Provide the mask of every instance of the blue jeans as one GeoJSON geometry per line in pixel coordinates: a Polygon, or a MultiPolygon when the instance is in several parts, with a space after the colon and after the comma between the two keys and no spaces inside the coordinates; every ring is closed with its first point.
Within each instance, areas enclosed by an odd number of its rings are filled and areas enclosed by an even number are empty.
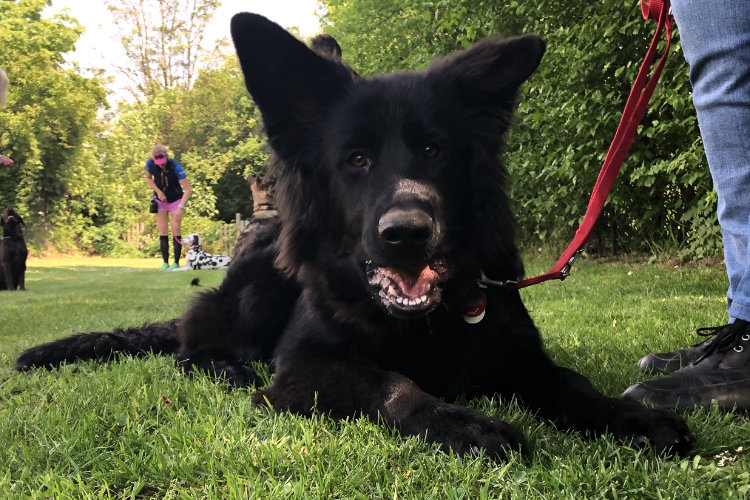
{"type": "Polygon", "coordinates": [[[672,7],[679,32],[684,55],[690,67],[690,78],[693,88],[693,100],[709,166],[718,198],[718,216],[724,244],[725,263],[729,281],[727,294],[730,322],[739,319],[750,321],[750,51],[750,0],[672,0],[672,7]]]}

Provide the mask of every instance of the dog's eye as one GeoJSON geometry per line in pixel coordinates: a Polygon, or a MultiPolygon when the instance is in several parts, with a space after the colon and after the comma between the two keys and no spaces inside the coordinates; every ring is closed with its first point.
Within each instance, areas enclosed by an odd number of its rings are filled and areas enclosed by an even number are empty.
{"type": "Polygon", "coordinates": [[[429,144],[428,144],[424,146],[423,151],[423,155],[425,158],[432,159],[438,156],[439,152],[439,150],[436,146],[429,144]]]}
{"type": "Polygon", "coordinates": [[[353,153],[349,156],[348,163],[352,166],[358,168],[366,168],[370,166],[370,162],[369,158],[362,153],[358,151],[353,153]]]}

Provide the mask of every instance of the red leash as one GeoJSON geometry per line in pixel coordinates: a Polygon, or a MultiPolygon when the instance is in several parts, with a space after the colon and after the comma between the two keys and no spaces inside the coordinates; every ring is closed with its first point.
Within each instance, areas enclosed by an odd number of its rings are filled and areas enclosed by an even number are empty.
{"type": "MultiPolygon", "coordinates": [[[[673,20],[670,11],[669,0],[641,0],[641,8],[645,19],[651,18],[657,20],[657,28],[646,56],[641,66],[627,101],[619,124],[594,187],[586,213],[576,232],[575,237],[556,263],[548,272],[516,283],[507,283],[508,287],[516,289],[554,279],[564,280],[569,274],[573,263],[583,250],[591,235],[592,230],[610,192],[622,164],[634,141],[637,128],[644,114],[666,61],[670,46],[673,20]],[[647,76],[654,61],[658,43],[665,28],[667,41],[665,49],[651,76],[647,76]]],[[[480,283],[497,285],[501,283],[488,280],[484,276],[480,283]]]]}

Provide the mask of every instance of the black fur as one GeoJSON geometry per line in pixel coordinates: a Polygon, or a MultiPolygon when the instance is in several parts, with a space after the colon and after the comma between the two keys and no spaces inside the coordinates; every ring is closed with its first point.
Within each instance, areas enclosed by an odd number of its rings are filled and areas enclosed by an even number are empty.
{"type": "Polygon", "coordinates": [[[176,319],[166,322],[153,323],[140,327],[118,328],[111,332],[95,332],[78,334],[37,346],[22,353],[16,362],[15,367],[19,372],[35,367],[55,367],[63,362],[78,359],[96,359],[109,360],[116,354],[123,353],[138,356],[150,353],[159,354],[169,354],[175,352],[179,344],[177,336],[176,319]]]}
{"type": "Polygon", "coordinates": [[[2,227],[2,239],[0,243],[0,290],[25,290],[25,275],[28,252],[21,226],[24,225],[24,221],[12,206],[8,206],[0,216],[0,223],[2,227]]]}
{"type": "Polygon", "coordinates": [[[482,271],[496,280],[516,279],[524,273],[513,235],[513,220],[504,188],[506,173],[498,158],[502,137],[508,127],[519,86],[532,74],[544,53],[544,43],[535,36],[483,41],[456,56],[433,63],[426,71],[359,79],[337,60],[316,54],[276,25],[257,15],[239,14],[232,20],[232,32],[248,90],[261,110],[269,138],[279,161],[273,190],[275,209],[255,220],[240,242],[223,284],[199,295],[179,322],[178,360],[189,370],[202,369],[242,387],[259,381],[248,361],[273,360],[275,368],[273,383],[255,394],[256,402],[269,402],[276,410],[308,414],[316,409],[337,418],[365,415],[397,428],[405,435],[418,435],[460,454],[480,450],[497,458],[522,447],[523,435],[509,424],[449,402],[460,395],[517,395],[529,409],[563,427],[594,435],[608,431],[620,440],[653,446],[656,452],[684,452],[693,441],[685,422],[673,412],[656,410],[598,393],[582,375],[553,364],[542,349],[540,336],[515,289],[485,288],[487,304],[484,320],[471,325],[462,316],[482,271]]]}

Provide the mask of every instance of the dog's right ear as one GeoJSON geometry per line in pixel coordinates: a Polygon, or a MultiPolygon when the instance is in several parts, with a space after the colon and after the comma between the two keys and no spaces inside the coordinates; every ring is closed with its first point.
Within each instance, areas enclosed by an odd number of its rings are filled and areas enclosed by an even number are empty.
{"type": "Polygon", "coordinates": [[[428,69],[428,74],[433,80],[443,85],[450,85],[461,91],[468,105],[488,109],[503,109],[507,111],[512,110],[520,86],[537,68],[545,51],[546,46],[544,41],[536,35],[524,35],[503,40],[491,37],[483,40],[463,51],[441,60],[432,63],[428,69]]]}
{"type": "Polygon", "coordinates": [[[271,145],[278,154],[289,163],[293,163],[301,152],[306,129],[314,127],[324,110],[341,95],[352,82],[352,76],[344,66],[320,56],[275,23],[257,14],[241,13],[232,17],[231,32],[247,88],[260,110],[271,145]]]}

